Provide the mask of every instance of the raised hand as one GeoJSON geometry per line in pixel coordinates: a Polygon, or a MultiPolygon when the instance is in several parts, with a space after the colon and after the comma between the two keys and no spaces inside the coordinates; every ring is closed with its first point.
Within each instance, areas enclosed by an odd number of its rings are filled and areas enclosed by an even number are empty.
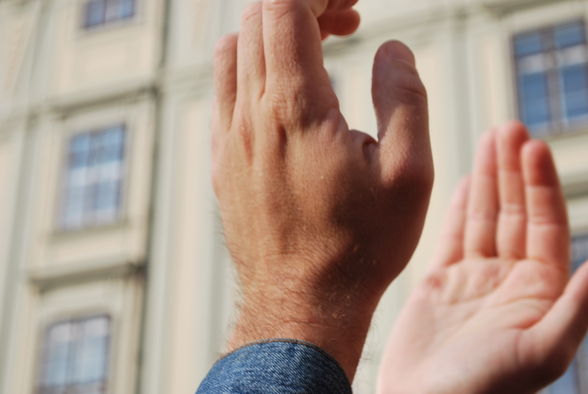
{"type": "Polygon", "coordinates": [[[348,34],[357,26],[358,16],[348,8],[355,1],[297,0],[268,0],[254,4],[245,12],[239,36],[228,36],[219,43],[216,59],[215,76],[217,99],[213,138],[213,182],[220,206],[227,244],[237,268],[244,298],[229,349],[263,338],[293,338],[309,341],[323,348],[340,362],[349,378],[353,377],[374,308],[384,290],[407,263],[419,238],[428,203],[433,174],[428,132],[426,93],[415,68],[414,57],[408,48],[397,42],[384,43],[375,58],[373,97],[379,125],[379,141],[365,134],[348,128],[323,65],[321,38],[330,33],[348,34]]]}
{"type": "Polygon", "coordinates": [[[588,327],[588,264],[583,265],[568,284],[570,240],[565,202],[550,152],[545,143],[530,139],[523,125],[513,123],[485,135],[478,150],[473,175],[459,186],[452,206],[448,224],[430,274],[411,296],[394,327],[381,366],[378,387],[380,393],[531,393],[550,383],[566,370],[588,327]]]}

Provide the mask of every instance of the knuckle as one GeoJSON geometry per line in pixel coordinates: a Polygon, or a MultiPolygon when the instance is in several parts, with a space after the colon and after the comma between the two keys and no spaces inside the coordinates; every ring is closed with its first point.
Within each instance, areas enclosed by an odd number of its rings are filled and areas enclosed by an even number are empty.
{"type": "Polygon", "coordinates": [[[267,92],[264,98],[264,112],[267,119],[271,121],[279,121],[282,117],[282,113],[286,112],[286,108],[292,104],[288,100],[284,99],[284,95],[280,91],[276,90],[272,90],[271,92],[267,92]]]}
{"type": "Polygon", "coordinates": [[[257,1],[248,5],[243,12],[242,17],[242,21],[243,23],[247,23],[250,21],[254,21],[258,19],[261,15],[261,2],[257,1]]]}
{"type": "Polygon", "coordinates": [[[292,122],[302,117],[307,109],[306,100],[298,87],[293,86],[288,89],[276,89],[266,96],[266,115],[269,121],[280,122],[292,122]]]}
{"type": "Polygon", "coordinates": [[[412,67],[403,67],[396,77],[396,83],[394,83],[395,88],[401,93],[397,95],[398,99],[406,103],[411,103],[425,105],[428,101],[428,93],[425,86],[416,70],[412,67]]]}
{"type": "Polygon", "coordinates": [[[508,217],[512,217],[516,218],[525,219],[526,215],[526,210],[523,204],[516,202],[502,202],[500,208],[500,214],[508,217]]]}
{"type": "Polygon", "coordinates": [[[253,132],[253,128],[251,123],[249,119],[242,117],[236,122],[234,128],[235,134],[234,132],[233,144],[236,144],[237,149],[244,154],[247,163],[250,163],[252,161],[254,140],[255,136],[253,132]]]}
{"type": "Polygon", "coordinates": [[[470,221],[480,223],[490,223],[492,224],[496,222],[498,212],[494,208],[489,208],[483,209],[479,207],[473,207],[468,210],[467,215],[467,219],[470,221]]]}
{"type": "Polygon", "coordinates": [[[263,3],[266,10],[274,14],[274,16],[278,18],[282,16],[298,10],[301,6],[303,2],[299,0],[275,0],[269,1],[267,0],[263,3]]]}
{"type": "Polygon", "coordinates": [[[394,178],[393,182],[403,188],[412,190],[416,193],[423,194],[427,194],[431,192],[434,182],[434,170],[430,160],[420,160],[417,158],[406,163],[394,178]]]}
{"type": "Polygon", "coordinates": [[[339,108],[339,103],[337,97],[328,89],[316,86],[312,86],[307,83],[298,81],[292,81],[288,84],[275,84],[265,92],[263,100],[266,114],[270,121],[286,122],[293,125],[305,125],[318,119],[322,119],[330,110],[339,108]]]}
{"type": "Polygon", "coordinates": [[[415,168],[409,166],[407,170],[399,171],[397,176],[393,176],[389,179],[384,181],[384,189],[390,194],[390,198],[396,198],[400,195],[404,196],[402,199],[406,209],[420,209],[427,204],[432,191],[434,176],[432,171],[415,168]]]}

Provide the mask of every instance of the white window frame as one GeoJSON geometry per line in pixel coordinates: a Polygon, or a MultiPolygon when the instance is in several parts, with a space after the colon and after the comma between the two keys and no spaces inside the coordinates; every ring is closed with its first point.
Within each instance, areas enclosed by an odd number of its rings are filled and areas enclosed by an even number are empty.
{"type": "MultiPolygon", "coordinates": [[[[56,223],[59,230],[64,231],[73,231],[111,225],[121,221],[124,208],[124,195],[127,179],[127,164],[130,151],[129,133],[127,125],[123,122],[109,124],[109,126],[97,128],[71,134],[67,140],[63,154],[65,158],[61,176],[62,178],[57,219],[56,223]],[[95,196],[89,197],[85,196],[81,199],[84,205],[81,209],[81,216],[78,223],[74,224],[69,216],[69,198],[73,188],[72,181],[72,144],[75,138],[85,135],[95,139],[100,133],[104,133],[117,127],[122,133],[120,149],[120,159],[116,163],[118,170],[115,177],[118,183],[117,198],[117,204],[113,212],[101,216],[100,211],[87,206],[89,198],[94,204],[95,196]]],[[[80,172],[85,172],[84,177],[91,175],[99,178],[106,175],[100,173],[105,172],[106,164],[99,166],[86,165],[80,172]]],[[[89,189],[105,182],[84,179],[82,183],[82,192],[87,194],[89,189]]]]}

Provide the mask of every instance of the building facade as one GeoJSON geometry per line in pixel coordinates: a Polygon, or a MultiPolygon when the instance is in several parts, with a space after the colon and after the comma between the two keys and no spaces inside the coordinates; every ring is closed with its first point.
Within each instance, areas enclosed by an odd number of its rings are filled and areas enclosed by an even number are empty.
{"type": "MultiPolygon", "coordinates": [[[[233,317],[236,288],[210,183],[210,126],[212,53],[217,37],[238,30],[240,14],[248,0],[0,0],[0,275],[0,394],[59,393],[155,394],[192,392],[221,352],[233,317]]],[[[436,167],[436,182],[426,229],[410,266],[393,284],[378,308],[354,386],[357,393],[373,392],[377,366],[390,326],[414,283],[421,278],[433,249],[453,187],[468,172],[477,137],[486,129],[511,118],[521,118],[553,147],[567,196],[574,239],[574,267],[588,258],[588,0],[360,0],[363,25],[355,36],[325,42],[326,64],[350,126],[370,132],[377,130],[371,106],[371,59],[380,43],[398,38],[412,47],[430,96],[431,130],[436,167]]],[[[548,389],[549,393],[588,393],[588,348],[580,352],[566,376],[548,389]]]]}

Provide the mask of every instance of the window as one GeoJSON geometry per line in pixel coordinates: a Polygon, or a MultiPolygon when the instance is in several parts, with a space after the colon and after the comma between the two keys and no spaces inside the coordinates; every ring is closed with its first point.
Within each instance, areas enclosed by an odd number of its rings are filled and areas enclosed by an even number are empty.
{"type": "Polygon", "coordinates": [[[65,187],[61,217],[61,228],[66,229],[74,229],[111,223],[118,219],[120,211],[122,182],[124,166],[125,127],[120,125],[75,135],[69,142],[68,161],[65,179],[65,187]]]}
{"type": "Polygon", "coordinates": [[[572,263],[573,271],[577,270],[581,264],[588,260],[588,234],[582,236],[578,236],[573,239],[572,246],[572,263]]]}
{"type": "Polygon", "coordinates": [[[88,29],[113,22],[132,18],[135,13],[135,0],[86,0],[84,14],[84,27],[88,29]]]}
{"type": "Polygon", "coordinates": [[[514,47],[520,117],[530,128],[534,135],[543,136],[554,134],[588,124],[588,50],[586,40],[586,30],[583,22],[577,21],[520,34],[514,37],[514,47]]]}
{"type": "MultiPolygon", "coordinates": [[[[586,339],[578,351],[576,358],[564,375],[548,388],[548,394],[580,394],[588,391],[588,387],[584,387],[588,381],[588,342],[586,339]]],[[[581,264],[588,260],[588,234],[575,237],[572,241],[572,271],[577,270],[581,264]]]]}
{"type": "Polygon", "coordinates": [[[43,340],[42,360],[39,372],[38,389],[38,394],[99,394],[106,393],[108,366],[110,334],[110,320],[108,316],[97,316],[90,318],[60,322],[52,325],[46,330],[43,340]]]}

